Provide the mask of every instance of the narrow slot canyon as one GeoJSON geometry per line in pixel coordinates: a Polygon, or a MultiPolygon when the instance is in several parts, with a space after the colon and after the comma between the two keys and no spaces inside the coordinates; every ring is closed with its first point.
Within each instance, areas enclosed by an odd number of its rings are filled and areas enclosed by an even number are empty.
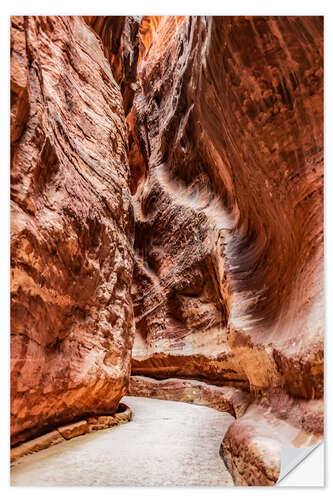
{"type": "Polygon", "coordinates": [[[12,16],[11,29],[11,485],[196,486],[265,486],[277,484],[280,472],[282,447],[307,447],[322,441],[324,430],[323,378],[324,362],[323,219],[323,17],[310,16],[12,16]]]}

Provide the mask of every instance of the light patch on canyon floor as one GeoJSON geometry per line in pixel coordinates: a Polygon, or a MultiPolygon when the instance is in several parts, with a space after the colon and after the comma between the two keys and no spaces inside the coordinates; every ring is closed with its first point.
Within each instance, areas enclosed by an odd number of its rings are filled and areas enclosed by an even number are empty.
{"type": "Polygon", "coordinates": [[[139,397],[124,397],[123,401],[134,411],[133,420],[127,424],[86,435],[64,442],[30,456],[24,457],[21,462],[12,468],[10,484],[24,486],[215,486],[232,486],[233,482],[219,455],[219,449],[223,436],[233,419],[229,414],[205,407],[179,402],[156,400],[139,397]]]}

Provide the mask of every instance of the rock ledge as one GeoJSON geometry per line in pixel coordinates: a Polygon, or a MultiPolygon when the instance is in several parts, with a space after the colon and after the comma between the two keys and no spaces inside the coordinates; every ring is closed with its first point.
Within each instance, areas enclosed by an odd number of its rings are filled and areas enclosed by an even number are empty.
{"type": "Polygon", "coordinates": [[[82,420],[62,426],[48,433],[26,442],[11,449],[11,464],[13,465],[17,463],[19,459],[23,458],[25,456],[42,450],[59,443],[87,433],[108,428],[128,422],[132,419],[132,410],[126,405],[121,403],[118,408],[117,412],[113,415],[100,416],[96,417],[90,417],[86,420],[82,420]]]}

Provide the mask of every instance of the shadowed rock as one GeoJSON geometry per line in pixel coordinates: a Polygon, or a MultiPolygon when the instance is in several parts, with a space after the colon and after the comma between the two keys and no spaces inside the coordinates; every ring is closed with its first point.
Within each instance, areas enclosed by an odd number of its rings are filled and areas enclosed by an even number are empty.
{"type": "MultiPolygon", "coordinates": [[[[248,387],[254,399],[275,387],[295,398],[295,406],[315,398],[321,406],[323,393],[323,65],[322,17],[172,17],[165,16],[157,23],[153,18],[149,37],[145,28],[145,56],[140,59],[138,73],[140,87],[135,95],[128,122],[145,164],[133,198],[136,223],[133,301],[136,320],[136,332],[133,351],[132,374],[151,376],[157,379],[175,377],[204,379],[215,384],[248,387]]],[[[239,469],[234,478],[237,483],[260,484],[259,469],[255,466],[249,477],[239,469]]],[[[234,462],[231,441],[240,439],[241,422],[225,437],[224,448],[230,450],[230,465],[234,462]]],[[[247,464],[247,448],[241,444],[243,467],[247,464]]],[[[259,404],[256,415],[241,417],[256,420],[262,408],[259,404]]],[[[274,472],[270,480],[274,482],[277,478],[274,472]]]]}
{"type": "Polygon", "coordinates": [[[129,192],[129,172],[127,158],[127,140],[121,94],[97,38],[80,17],[29,17],[12,17],[11,40],[11,87],[12,91],[11,154],[11,307],[11,431],[13,444],[39,435],[59,425],[85,416],[112,412],[125,392],[129,374],[133,331],[132,306],[130,294],[133,259],[133,214],[129,192]]]}
{"type": "MultiPolygon", "coordinates": [[[[281,445],[303,446],[321,439],[323,426],[323,19],[319,17],[282,16],[228,17],[165,16],[12,18],[11,125],[12,152],[12,430],[14,443],[79,417],[90,417],[114,409],[127,386],[135,316],[135,334],[131,365],[137,390],[166,397],[188,398],[188,378],[218,386],[217,392],[236,391],[252,403],[244,415],[231,425],[222,443],[224,458],[236,484],[274,484],[279,474],[281,445]],[[143,382],[134,376],[154,377],[155,381],[143,382]],[[184,378],[177,384],[163,379],[184,378]]],[[[215,395],[202,384],[198,398],[215,400],[215,395]]]]}

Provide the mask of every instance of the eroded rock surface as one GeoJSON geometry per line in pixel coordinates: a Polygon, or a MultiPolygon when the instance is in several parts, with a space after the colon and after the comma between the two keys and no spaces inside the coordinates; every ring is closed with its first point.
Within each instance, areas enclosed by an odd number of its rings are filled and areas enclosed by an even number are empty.
{"type": "Polygon", "coordinates": [[[111,65],[114,78],[119,85],[122,93],[124,112],[126,116],[132,105],[134,94],[137,88],[137,66],[140,50],[140,43],[139,32],[141,25],[142,16],[84,16],[85,21],[99,36],[103,43],[104,52],[111,65]]]}
{"type": "Polygon", "coordinates": [[[236,484],[273,484],[278,476],[281,444],[303,446],[322,437],[323,405],[323,19],[319,17],[221,17],[169,16],[90,17],[78,18],[14,18],[12,32],[12,179],[13,391],[13,440],[23,440],[43,426],[114,408],[126,388],[133,331],[132,303],[135,319],[131,390],[144,395],[190,399],[190,379],[196,380],[196,399],[219,405],[231,401],[236,393],[251,403],[244,415],[231,426],[223,441],[224,458],[236,484]]]}
{"type": "MultiPolygon", "coordinates": [[[[322,405],[323,385],[323,30],[321,17],[165,17],[145,29],[145,52],[139,60],[138,74],[140,86],[127,119],[136,145],[141,151],[143,164],[134,195],[136,227],[133,301],[136,320],[136,333],[133,351],[132,374],[157,378],[177,377],[202,379],[215,384],[249,388],[253,399],[276,387],[296,398],[296,406],[313,399],[322,405]]],[[[234,476],[235,482],[260,481],[259,467],[250,477],[234,476]]],[[[241,460],[245,468],[248,458],[245,446],[241,460]]],[[[246,413],[243,419],[257,417],[246,413]]]]}
{"type": "Polygon", "coordinates": [[[222,442],[221,450],[223,458],[228,469],[231,473],[236,485],[251,486],[267,486],[274,485],[279,478],[281,463],[281,447],[309,447],[321,441],[323,437],[324,408],[321,400],[295,400],[279,389],[275,389],[266,393],[264,397],[258,399],[255,403],[251,404],[243,416],[231,424],[222,442]]]}
{"type": "Polygon", "coordinates": [[[169,379],[157,380],[148,377],[136,376],[131,376],[128,391],[128,396],[146,397],[185,402],[209,407],[228,413],[237,418],[243,415],[250,403],[250,397],[248,393],[233,387],[220,387],[194,380],[169,379]]]}
{"type": "Polygon", "coordinates": [[[129,191],[129,173],[127,155],[127,138],[121,94],[98,38],[80,17],[30,17],[12,17],[11,36],[11,88],[12,92],[11,151],[11,278],[12,299],[11,322],[11,431],[13,444],[39,435],[56,426],[82,417],[113,412],[125,392],[129,374],[133,331],[133,315],[130,294],[133,260],[133,213],[129,191]]]}
{"type": "Polygon", "coordinates": [[[322,68],[322,18],[221,17],[205,18],[165,16],[158,24],[146,57],[140,60],[138,72],[141,86],[135,97],[129,120],[144,158],[147,170],[135,193],[136,251],[134,302],[137,326],[133,357],[133,372],[158,377],[175,375],[204,377],[232,383],[247,382],[253,391],[285,385],[290,393],[305,398],[322,396],[323,323],[322,306],[322,199],[323,177],[322,68]],[[194,369],[196,357],[203,357],[194,369]]]}

